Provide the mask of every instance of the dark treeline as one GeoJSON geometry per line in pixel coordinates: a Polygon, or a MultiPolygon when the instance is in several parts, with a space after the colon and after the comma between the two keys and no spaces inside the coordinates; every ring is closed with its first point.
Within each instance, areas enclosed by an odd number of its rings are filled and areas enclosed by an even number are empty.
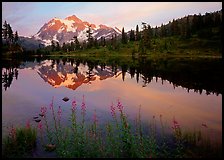
{"type": "Polygon", "coordinates": [[[11,26],[11,25],[5,21],[2,28],[2,50],[3,54],[5,52],[13,52],[11,53],[23,52],[23,51],[22,47],[18,44],[19,38],[18,32],[16,30],[14,34],[11,26]]]}
{"type": "MultiPolygon", "coordinates": [[[[193,59],[191,60],[183,58],[177,58],[149,59],[142,57],[137,59],[133,57],[130,59],[121,59],[116,57],[110,58],[106,60],[97,58],[89,57],[90,58],[84,57],[65,57],[61,56],[54,59],[53,57],[49,57],[52,61],[52,69],[55,64],[67,65],[71,65],[75,68],[73,70],[76,74],[79,72],[78,67],[81,64],[88,65],[89,71],[88,69],[89,79],[95,74],[91,71],[99,65],[103,71],[106,66],[110,66],[112,72],[116,75],[121,71],[123,81],[125,81],[126,74],[130,74],[131,78],[135,78],[137,83],[140,83],[144,88],[152,81],[153,77],[162,79],[162,83],[166,80],[173,84],[174,88],[180,86],[181,86],[187,89],[187,91],[192,90],[201,94],[203,89],[206,90],[206,94],[214,93],[218,95],[218,94],[222,94],[224,88],[221,76],[222,74],[222,59],[193,59]]],[[[16,67],[12,63],[7,65],[7,61],[3,61],[3,67],[8,69],[7,75],[10,71],[15,71],[16,68],[18,68],[18,62],[16,67]]],[[[39,63],[48,57],[30,57],[29,60],[24,59],[19,62],[24,62],[28,61],[35,62],[39,63]]]]}
{"type": "MultiPolygon", "coordinates": [[[[122,28],[122,34],[118,35],[114,34],[111,38],[107,39],[106,40],[104,36],[97,40],[92,35],[92,29],[90,25],[86,32],[87,40],[80,43],[76,35],[67,43],[60,44],[52,39],[51,45],[43,48],[40,48],[34,51],[23,53],[27,55],[30,54],[48,55],[52,52],[58,52],[61,54],[68,53],[76,51],[83,51],[81,50],[96,48],[94,49],[105,48],[105,47],[109,50],[119,51],[122,46],[125,46],[129,43],[134,41],[139,44],[137,51],[140,55],[145,53],[149,50],[155,49],[156,44],[156,40],[161,39],[168,37],[175,37],[181,40],[193,38],[214,40],[221,41],[222,19],[222,10],[210,13],[206,13],[205,15],[198,14],[190,15],[178,19],[174,19],[166,24],[161,23],[161,26],[152,27],[148,23],[142,22],[141,26],[136,25],[135,29],[125,33],[125,28],[122,28]]],[[[10,45],[10,46],[18,41],[18,33],[13,34],[12,30],[10,25],[5,22],[3,25],[3,40],[6,41],[5,45],[10,45]]],[[[164,48],[167,49],[168,45],[172,45],[173,41],[164,41],[164,48]]],[[[219,46],[221,51],[222,47],[219,46]]]]}
{"type": "Polygon", "coordinates": [[[139,45],[138,52],[144,54],[147,50],[152,49],[152,44],[154,39],[158,39],[167,37],[176,36],[182,39],[188,39],[192,37],[202,39],[209,39],[213,38],[217,40],[221,40],[221,38],[222,10],[211,13],[207,13],[204,15],[199,14],[189,15],[179,19],[174,19],[167,24],[161,24],[161,26],[153,28],[148,23],[142,22],[141,27],[137,25],[135,30],[132,30],[126,33],[124,27],[122,28],[122,32],[121,36],[113,35],[111,39],[106,39],[102,36],[100,40],[93,39],[91,25],[87,31],[87,41],[80,43],[75,35],[70,43],[64,44],[61,47],[58,42],[53,41],[51,46],[46,47],[48,51],[61,51],[66,52],[87,49],[93,48],[106,47],[110,50],[115,50],[119,51],[120,47],[132,41],[138,41],[139,45]]]}

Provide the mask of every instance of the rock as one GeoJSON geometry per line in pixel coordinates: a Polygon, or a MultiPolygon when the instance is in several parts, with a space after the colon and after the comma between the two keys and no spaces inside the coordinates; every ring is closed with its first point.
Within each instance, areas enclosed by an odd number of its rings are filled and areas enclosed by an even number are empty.
{"type": "Polygon", "coordinates": [[[64,97],[62,100],[66,102],[70,99],[68,97],[64,97]]]}
{"type": "Polygon", "coordinates": [[[41,120],[39,119],[35,119],[35,122],[39,123],[41,120]]]}
{"type": "Polygon", "coordinates": [[[38,117],[39,116],[34,116],[33,119],[37,119],[38,117]]]}
{"type": "Polygon", "coordinates": [[[45,145],[45,150],[50,152],[55,150],[56,149],[56,145],[54,144],[49,144],[45,145]]]}

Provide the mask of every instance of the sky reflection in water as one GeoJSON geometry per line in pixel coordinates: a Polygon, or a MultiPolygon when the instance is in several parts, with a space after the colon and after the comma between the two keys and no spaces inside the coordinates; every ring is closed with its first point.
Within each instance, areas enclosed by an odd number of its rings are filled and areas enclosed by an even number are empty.
{"type": "MultiPolygon", "coordinates": [[[[159,122],[159,115],[161,115],[168,125],[171,126],[173,117],[185,128],[194,129],[202,128],[204,131],[203,123],[207,124],[209,130],[216,135],[219,140],[222,140],[222,123],[221,94],[217,96],[213,94],[207,95],[203,89],[202,94],[196,93],[191,90],[188,93],[186,88],[179,87],[175,87],[167,81],[162,81],[159,77],[156,82],[155,76],[152,80],[146,87],[142,87],[142,82],[143,80],[140,75],[139,83],[136,83],[136,78],[131,78],[130,74],[126,72],[125,79],[123,82],[121,71],[120,71],[115,75],[111,74],[108,77],[100,78],[100,70],[95,71],[95,79],[92,81],[86,81],[74,89],[72,89],[67,86],[69,82],[71,83],[72,79],[67,81],[61,82],[62,86],[59,85],[55,86],[47,82],[47,78],[55,76],[47,71],[44,74],[49,76],[44,78],[43,74],[40,70],[41,66],[35,65],[34,67],[19,69],[18,79],[13,81],[11,85],[6,91],[2,89],[3,93],[2,98],[2,115],[3,135],[6,130],[5,126],[13,124],[16,125],[25,125],[26,121],[39,113],[40,107],[44,105],[49,106],[53,95],[55,100],[54,102],[55,107],[62,106],[63,116],[68,117],[70,112],[71,100],[75,97],[77,101],[79,109],[80,109],[83,94],[85,97],[87,110],[90,114],[87,118],[90,122],[94,109],[96,109],[99,121],[107,121],[110,116],[110,106],[113,101],[114,105],[118,99],[121,101],[129,118],[134,119],[138,115],[139,106],[141,106],[141,116],[143,121],[150,121],[154,115],[159,122]],[[67,102],[61,100],[66,96],[71,99],[67,102]]],[[[84,75],[86,72],[88,67],[82,64],[79,66],[79,73],[84,75]]],[[[75,73],[70,72],[60,72],[61,78],[64,73],[69,80],[69,75],[74,77],[75,73]]],[[[46,61],[41,65],[45,65],[45,69],[51,64],[46,61]]],[[[32,122],[34,126],[36,122],[32,122]]]]}

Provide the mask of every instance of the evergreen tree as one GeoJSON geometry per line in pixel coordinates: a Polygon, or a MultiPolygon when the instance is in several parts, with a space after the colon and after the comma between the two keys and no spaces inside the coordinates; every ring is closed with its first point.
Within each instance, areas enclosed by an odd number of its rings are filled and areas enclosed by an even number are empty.
{"type": "Polygon", "coordinates": [[[130,41],[135,41],[135,37],[134,30],[131,29],[130,34],[130,41]]]}
{"type": "Polygon", "coordinates": [[[112,34],[111,41],[111,46],[114,46],[114,36],[112,34]]]}
{"type": "Polygon", "coordinates": [[[159,36],[158,31],[158,27],[156,25],[155,30],[154,37],[158,38],[157,37],[159,36]]]}
{"type": "Polygon", "coordinates": [[[10,25],[11,24],[7,24],[8,37],[9,41],[9,42],[13,43],[14,39],[14,37],[12,29],[10,25]]]}
{"type": "Polygon", "coordinates": [[[5,21],[3,25],[2,31],[3,39],[5,39],[5,41],[8,37],[8,25],[6,21],[5,21]]]}
{"type": "Polygon", "coordinates": [[[141,37],[140,36],[139,28],[137,24],[136,29],[136,41],[139,41],[141,37]]]}
{"type": "Polygon", "coordinates": [[[77,36],[72,37],[75,39],[75,48],[76,50],[80,49],[80,44],[78,40],[77,36]]]}
{"type": "Polygon", "coordinates": [[[51,42],[51,47],[52,51],[55,51],[55,45],[53,39],[51,42]]]}
{"type": "Polygon", "coordinates": [[[221,17],[219,13],[215,13],[214,18],[214,25],[217,26],[221,25],[221,17]]]}
{"type": "Polygon", "coordinates": [[[171,24],[171,35],[174,35],[172,36],[177,35],[179,34],[178,21],[173,19],[172,23],[171,24]]]}
{"type": "Polygon", "coordinates": [[[114,41],[114,47],[115,49],[119,49],[119,46],[117,42],[117,34],[115,34],[114,41]]]}
{"type": "Polygon", "coordinates": [[[65,53],[67,50],[67,48],[65,42],[64,42],[62,46],[62,49],[65,53]]]}
{"type": "Polygon", "coordinates": [[[165,37],[166,35],[166,30],[164,25],[163,24],[162,22],[161,26],[160,31],[161,29],[160,33],[161,37],[165,37]]]}
{"type": "Polygon", "coordinates": [[[92,33],[91,25],[88,26],[87,34],[87,38],[88,42],[87,47],[90,48],[93,46],[93,42],[94,40],[92,36],[93,32],[92,33]]]}
{"type": "Polygon", "coordinates": [[[94,41],[94,46],[95,48],[99,48],[97,40],[97,38],[95,38],[94,41]]]}
{"type": "Polygon", "coordinates": [[[75,49],[75,45],[73,41],[70,43],[69,51],[74,51],[75,49]]]}
{"type": "Polygon", "coordinates": [[[189,20],[189,16],[188,15],[186,22],[186,36],[184,37],[189,38],[190,38],[191,34],[191,29],[189,20]]]}
{"type": "Polygon", "coordinates": [[[101,46],[105,46],[105,37],[102,36],[100,40],[100,44],[101,46]]]}
{"type": "Polygon", "coordinates": [[[59,42],[56,42],[56,51],[60,51],[60,47],[59,42]]]}
{"type": "Polygon", "coordinates": [[[143,27],[142,30],[143,28],[142,33],[142,41],[143,45],[146,49],[150,49],[151,45],[151,41],[152,33],[151,26],[150,25],[146,25],[146,23],[142,23],[143,27]]]}
{"type": "Polygon", "coordinates": [[[15,33],[15,34],[14,38],[15,36],[14,40],[16,44],[17,43],[19,39],[17,30],[15,33]]]}
{"type": "Polygon", "coordinates": [[[104,46],[106,46],[106,40],[104,36],[103,41],[104,46]]]}
{"type": "Polygon", "coordinates": [[[122,29],[122,42],[123,44],[127,44],[127,37],[125,32],[124,31],[124,26],[122,29]]]}

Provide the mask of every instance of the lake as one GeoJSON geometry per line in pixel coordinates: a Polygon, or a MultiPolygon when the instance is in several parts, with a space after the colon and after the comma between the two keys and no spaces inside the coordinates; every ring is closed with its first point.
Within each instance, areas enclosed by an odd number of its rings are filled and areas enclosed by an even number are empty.
{"type": "Polygon", "coordinates": [[[139,108],[141,105],[141,115],[142,121],[147,123],[151,121],[154,115],[157,121],[161,115],[167,126],[171,128],[174,117],[184,129],[195,130],[200,129],[205,133],[210,135],[213,140],[221,143],[222,139],[222,100],[223,84],[221,76],[223,71],[221,59],[215,58],[206,58],[174,57],[153,58],[124,56],[118,57],[96,57],[92,56],[84,57],[69,56],[69,57],[52,56],[50,57],[31,57],[14,59],[12,58],[6,58],[2,60],[2,123],[3,135],[5,135],[7,130],[7,125],[24,126],[27,120],[31,120],[31,125],[36,126],[32,118],[39,113],[41,106],[49,106],[53,96],[55,107],[61,106],[64,126],[68,121],[68,117],[71,112],[71,104],[74,97],[77,102],[79,111],[84,95],[87,108],[87,121],[92,121],[93,113],[95,109],[100,122],[105,123],[111,120],[110,107],[112,103],[116,105],[118,100],[124,105],[124,109],[127,114],[129,119],[134,120],[138,114],[139,108]],[[66,102],[61,99],[67,96],[70,100],[66,102]]]}

